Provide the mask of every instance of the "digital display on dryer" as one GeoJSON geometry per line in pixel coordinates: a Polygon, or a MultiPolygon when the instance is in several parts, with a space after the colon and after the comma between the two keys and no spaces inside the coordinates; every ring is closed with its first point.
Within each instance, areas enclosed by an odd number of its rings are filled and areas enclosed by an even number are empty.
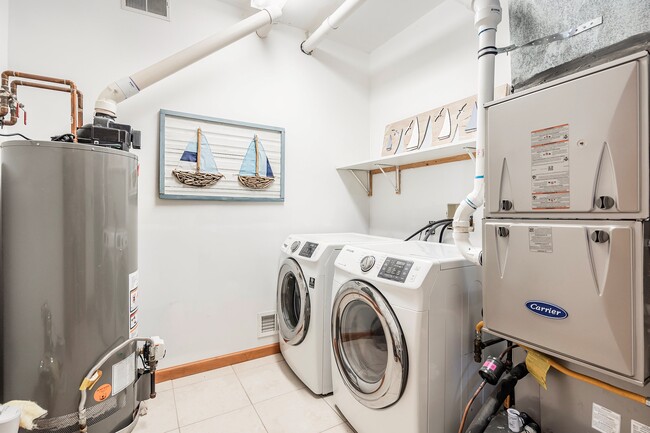
{"type": "Polygon", "coordinates": [[[393,258],[388,257],[384,262],[378,274],[378,277],[386,279],[393,281],[404,283],[414,262],[393,258]]]}
{"type": "Polygon", "coordinates": [[[300,252],[299,255],[303,257],[311,258],[313,254],[318,246],[318,243],[306,242],[300,252]]]}

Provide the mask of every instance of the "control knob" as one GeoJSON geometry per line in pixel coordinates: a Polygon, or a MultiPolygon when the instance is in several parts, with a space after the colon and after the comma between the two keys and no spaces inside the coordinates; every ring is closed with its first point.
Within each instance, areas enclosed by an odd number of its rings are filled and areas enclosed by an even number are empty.
{"type": "Polygon", "coordinates": [[[291,251],[292,253],[296,251],[299,247],[300,245],[300,241],[294,241],[291,246],[291,251]]]}
{"type": "Polygon", "coordinates": [[[376,261],[374,256],[366,256],[361,260],[360,267],[363,272],[367,272],[371,270],[375,264],[375,260],[376,261]]]}

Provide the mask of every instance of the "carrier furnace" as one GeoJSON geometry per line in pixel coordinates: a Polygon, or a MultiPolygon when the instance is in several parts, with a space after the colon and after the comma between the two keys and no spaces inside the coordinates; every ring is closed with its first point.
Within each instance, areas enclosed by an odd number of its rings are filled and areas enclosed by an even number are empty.
{"type": "Polygon", "coordinates": [[[649,168],[648,53],[644,51],[573,75],[490,104],[487,111],[488,129],[486,192],[484,236],[484,315],[486,327],[493,333],[617,378],[640,385],[645,384],[650,376],[647,328],[650,309],[648,288],[650,284],[649,168]]]}

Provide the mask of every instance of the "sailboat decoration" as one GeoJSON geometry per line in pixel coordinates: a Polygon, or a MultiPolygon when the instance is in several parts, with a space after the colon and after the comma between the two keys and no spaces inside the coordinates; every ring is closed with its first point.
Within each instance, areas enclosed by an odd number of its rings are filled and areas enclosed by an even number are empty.
{"type": "Polygon", "coordinates": [[[424,136],[421,143],[421,147],[426,144],[425,148],[426,147],[431,146],[433,143],[433,124],[434,122],[431,115],[429,115],[427,119],[427,127],[426,125],[424,136]]]}
{"type": "Polygon", "coordinates": [[[470,119],[465,129],[465,132],[469,133],[474,132],[477,130],[477,119],[478,109],[476,101],[473,105],[473,108],[470,119]]]}
{"type": "Polygon", "coordinates": [[[451,118],[450,113],[448,108],[445,108],[445,116],[443,122],[442,128],[438,136],[438,139],[441,140],[449,139],[451,137],[452,129],[451,118]]]}
{"type": "Polygon", "coordinates": [[[420,144],[420,140],[419,121],[416,116],[411,122],[408,127],[405,134],[406,135],[410,133],[411,135],[409,140],[406,146],[406,151],[410,151],[413,150],[418,149],[420,144]]]}
{"type": "Polygon", "coordinates": [[[223,176],[218,170],[209,143],[198,127],[196,142],[190,141],[187,145],[180,159],[180,163],[177,168],[172,171],[172,175],[180,182],[185,185],[201,188],[211,186],[217,183],[223,176]]]}
{"type": "Polygon", "coordinates": [[[273,172],[270,163],[262,145],[256,134],[250,144],[241,166],[238,178],[241,185],[247,188],[254,189],[264,189],[269,187],[275,180],[273,172]]]}

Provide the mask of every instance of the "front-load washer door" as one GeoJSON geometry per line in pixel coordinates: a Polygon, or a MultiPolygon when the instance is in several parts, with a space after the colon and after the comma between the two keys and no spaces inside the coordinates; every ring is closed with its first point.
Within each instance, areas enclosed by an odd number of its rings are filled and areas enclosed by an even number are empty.
{"type": "Polygon", "coordinates": [[[408,375],[408,357],[405,339],[399,323],[392,309],[380,292],[372,286],[362,281],[352,280],[342,285],[337,294],[333,304],[332,319],[332,342],[334,358],[343,381],[354,396],[364,406],[375,409],[385,408],[397,402],[403,394],[408,375]]]}
{"type": "Polygon", "coordinates": [[[292,258],[285,260],[280,270],[278,278],[277,303],[279,330],[280,336],[286,344],[295,345],[301,344],[308,332],[311,311],[310,300],[307,283],[303,273],[298,263],[292,258]]]}

